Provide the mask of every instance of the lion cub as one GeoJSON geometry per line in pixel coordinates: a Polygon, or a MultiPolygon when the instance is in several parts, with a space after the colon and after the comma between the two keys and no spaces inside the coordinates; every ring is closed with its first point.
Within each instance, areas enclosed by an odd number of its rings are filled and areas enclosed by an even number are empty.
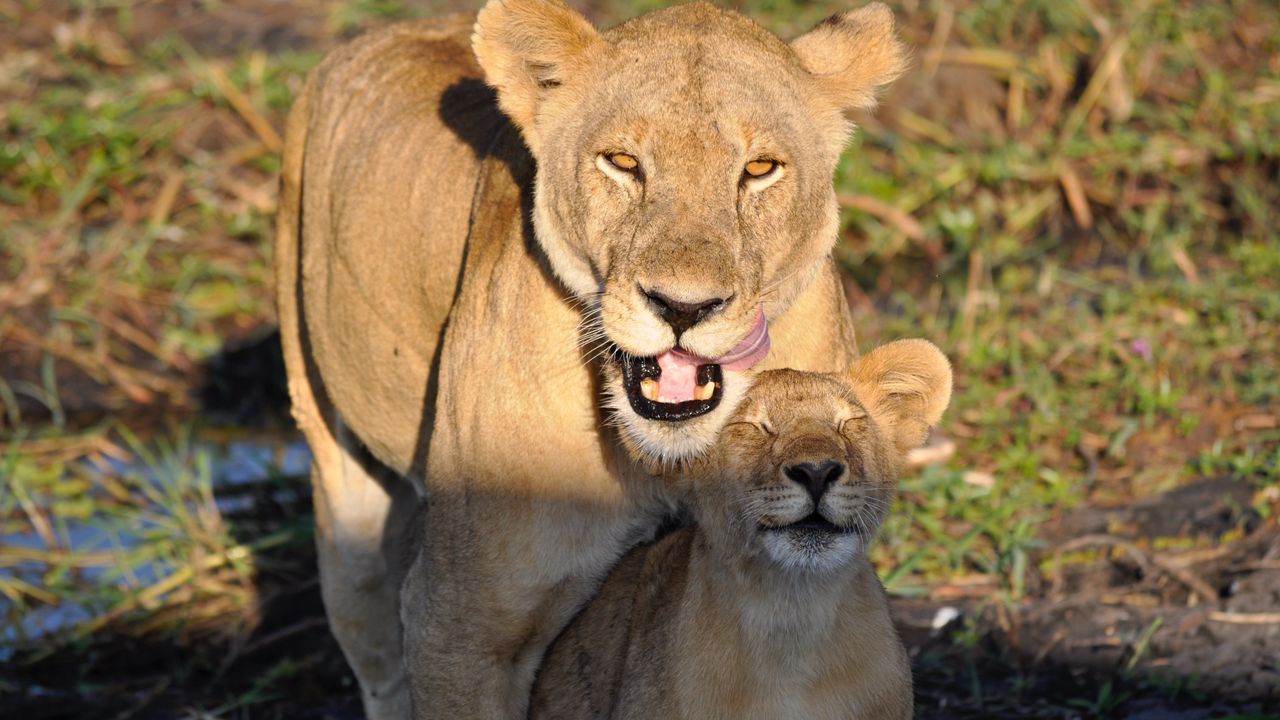
{"type": "Polygon", "coordinates": [[[755,718],[909,718],[913,712],[908,656],[891,623],[884,591],[865,553],[885,515],[905,453],[921,444],[950,401],[951,369],[943,353],[927,341],[907,340],[884,345],[860,359],[846,376],[781,370],[762,373],[706,457],[683,478],[696,524],[629,553],[611,572],[597,595],[553,644],[538,674],[531,714],[532,718],[755,718]]]}

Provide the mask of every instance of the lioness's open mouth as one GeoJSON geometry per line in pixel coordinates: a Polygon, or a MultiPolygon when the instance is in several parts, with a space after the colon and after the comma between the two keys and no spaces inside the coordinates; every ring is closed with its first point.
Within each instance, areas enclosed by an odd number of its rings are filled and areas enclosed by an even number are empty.
{"type": "Polygon", "coordinates": [[[654,357],[623,356],[621,360],[623,385],[632,408],[641,418],[664,421],[683,421],[709,413],[719,405],[723,396],[725,379],[723,369],[746,370],[764,358],[771,347],[767,321],[761,310],[747,336],[724,356],[712,359],[702,358],[676,348],[654,357]]]}
{"type": "Polygon", "coordinates": [[[627,356],[622,360],[623,382],[629,401],[634,411],[642,417],[650,420],[677,421],[690,419],[710,412],[718,406],[723,396],[723,375],[720,364],[697,364],[693,376],[693,397],[687,400],[680,395],[674,397],[663,394],[662,371],[657,357],[637,358],[627,356]]]}

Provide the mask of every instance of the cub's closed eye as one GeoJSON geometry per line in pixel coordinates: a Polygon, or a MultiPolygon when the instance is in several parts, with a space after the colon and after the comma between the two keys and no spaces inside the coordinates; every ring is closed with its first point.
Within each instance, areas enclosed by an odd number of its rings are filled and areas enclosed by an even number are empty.
{"type": "Polygon", "coordinates": [[[749,179],[759,179],[764,178],[774,173],[778,169],[779,165],[777,161],[769,159],[757,159],[747,163],[744,168],[744,178],[749,179]]]}
{"type": "Polygon", "coordinates": [[[837,426],[840,433],[845,434],[863,431],[866,427],[866,416],[863,414],[858,414],[838,421],[837,426]]]}
{"type": "Polygon", "coordinates": [[[619,169],[628,172],[636,172],[639,166],[638,159],[628,153],[607,153],[603,155],[610,164],[619,169]]]}
{"type": "Polygon", "coordinates": [[[724,430],[760,432],[770,435],[775,435],[772,428],[767,422],[753,422],[744,420],[727,423],[724,430]]]}

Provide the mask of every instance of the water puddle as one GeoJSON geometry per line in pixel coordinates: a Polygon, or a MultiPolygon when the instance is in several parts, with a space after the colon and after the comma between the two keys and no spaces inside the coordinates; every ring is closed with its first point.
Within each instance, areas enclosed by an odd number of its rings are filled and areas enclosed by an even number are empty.
{"type": "Polygon", "coordinates": [[[0,660],[7,661],[19,647],[29,647],[51,635],[93,625],[137,599],[140,608],[181,586],[181,573],[220,561],[208,558],[210,548],[225,553],[225,564],[253,559],[235,537],[235,518],[257,511],[260,506],[291,507],[305,501],[311,455],[304,441],[295,436],[219,437],[186,434],[178,439],[126,444],[130,451],[112,456],[99,453],[45,466],[0,456],[0,660]]]}

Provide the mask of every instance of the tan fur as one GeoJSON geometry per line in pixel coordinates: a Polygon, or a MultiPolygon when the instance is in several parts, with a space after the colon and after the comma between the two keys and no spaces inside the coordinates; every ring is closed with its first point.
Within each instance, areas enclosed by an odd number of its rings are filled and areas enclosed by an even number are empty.
{"type": "Polygon", "coordinates": [[[920,437],[915,428],[935,424],[948,403],[952,375],[944,355],[925,341],[904,341],[883,346],[856,363],[851,376],[775,371],[762,374],[710,453],[696,464],[686,479],[697,524],[628,554],[610,574],[599,593],[550,648],[537,679],[530,717],[536,720],[615,719],[718,719],[903,720],[912,716],[910,665],[892,625],[884,592],[864,552],[885,513],[905,453],[920,437]],[[854,529],[848,546],[835,544],[796,564],[777,554],[773,533],[818,509],[835,524],[854,529]],[[838,460],[846,468],[817,503],[784,471],[796,463],[838,460]]]}
{"type": "MultiPolygon", "coordinates": [[[[676,425],[643,420],[629,408],[607,348],[654,355],[675,342],[636,288],[657,287],[679,301],[724,295],[725,309],[684,333],[680,345],[701,355],[721,355],[746,334],[759,308],[769,317],[774,350],[762,366],[828,371],[846,365],[856,353],[843,296],[829,254],[838,226],[831,174],[850,127],[842,114],[875,88],[898,70],[892,62],[852,63],[832,77],[807,70],[797,52],[739,14],[697,3],[652,13],[602,34],[556,1],[492,0],[477,19],[458,17],[399,25],[367,35],[332,53],[312,74],[289,120],[277,241],[280,319],[295,415],[312,448],[322,583],[331,623],[360,681],[370,717],[398,717],[407,703],[397,613],[401,618],[416,713],[424,717],[520,717],[540,653],[625,548],[650,531],[669,507],[662,484],[630,462],[626,447],[653,466],[695,456],[710,444],[749,384],[751,373],[726,372],[723,403],[712,413],[676,425]],[[399,598],[386,556],[421,497],[427,504],[422,545],[399,598]],[[637,157],[644,178],[619,177],[599,167],[601,153],[622,151],[637,157]],[[740,182],[742,167],[761,154],[783,162],[782,173],[768,182],[740,182]]],[[[890,24],[841,34],[829,28],[796,46],[849,56],[901,57],[890,24]]]]}

